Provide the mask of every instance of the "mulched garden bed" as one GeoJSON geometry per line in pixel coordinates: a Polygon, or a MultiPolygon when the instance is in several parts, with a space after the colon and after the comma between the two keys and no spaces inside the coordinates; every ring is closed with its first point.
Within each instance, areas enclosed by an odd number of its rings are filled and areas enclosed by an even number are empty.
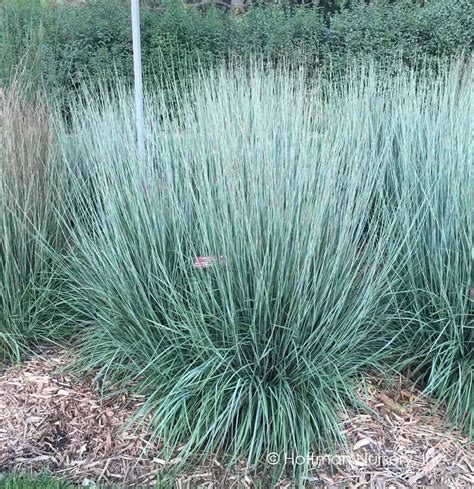
{"type": "MultiPolygon", "coordinates": [[[[63,372],[71,360],[71,352],[50,350],[28,360],[18,367],[7,368],[0,372],[0,473],[13,470],[34,473],[47,471],[71,481],[92,486],[97,483],[107,486],[114,483],[121,487],[149,487],[177,461],[164,461],[158,445],[150,446],[145,431],[134,429],[130,424],[132,413],[142,400],[138,398],[130,399],[124,395],[102,401],[88,379],[77,379],[63,372]]],[[[385,388],[375,378],[367,379],[360,393],[373,412],[369,414],[354,413],[342,421],[349,449],[337,457],[314,457],[309,482],[326,487],[383,487],[400,488],[424,486],[455,488],[474,488],[474,448],[463,435],[448,427],[430,399],[422,398],[410,383],[403,379],[385,388]]],[[[177,477],[176,487],[256,487],[252,478],[236,470],[226,475],[216,459],[200,470],[177,477]]],[[[278,488],[294,487],[290,481],[280,481],[278,488]]]]}

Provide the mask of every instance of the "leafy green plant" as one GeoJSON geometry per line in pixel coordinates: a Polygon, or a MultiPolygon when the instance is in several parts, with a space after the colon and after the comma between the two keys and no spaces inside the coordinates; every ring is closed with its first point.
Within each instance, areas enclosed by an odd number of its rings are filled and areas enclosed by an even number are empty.
{"type": "Polygon", "coordinates": [[[474,47],[472,34],[473,12],[470,2],[462,0],[432,0],[423,5],[418,2],[407,1],[395,2],[382,0],[368,4],[362,1],[357,1],[330,18],[330,25],[327,52],[336,58],[341,57],[344,63],[346,56],[357,57],[369,56],[377,58],[380,62],[393,63],[394,58],[401,57],[409,65],[417,64],[420,59],[435,60],[439,57],[455,56],[462,52],[470,53],[474,47]]]}
{"type": "MultiPolygon", "coordinates": [[[[438,57],[453,57],[463,52],[468,56],[472,50],[472,6],[468,0],[433,0],[424,3],[412,1],[349,2],[337,2],[337,7],[322,2],[320,6],[263,3],[252,5],[242,13],[213,6],[199,7],[187,4],[181,0],[166,0],[153,7],[142,3],[142,48],[145,79],[153,83],[155,79],[173,76],[177,79],[236,58],[251,63],[256,54],[275,65],[288,60],[300,63],[313,70],[329,65],[345,72],[348,59],[372,57],[389,65],[398,57],[411,66],[419,65],[420,60],[438,63],[438,57]]],[[[24,0],[4,0],[0,5],[0,33],[2,40],[0,75],[3,81],[8,81],[21,62],[28,67],[30,76],[50,92],[60,92],[67,104],[67,96],[83,83],[120,77],[128,82],[132,80],[130,4],[123,0],[90,0],[75,6],[52,2],[41,3],[24,0]]]]}

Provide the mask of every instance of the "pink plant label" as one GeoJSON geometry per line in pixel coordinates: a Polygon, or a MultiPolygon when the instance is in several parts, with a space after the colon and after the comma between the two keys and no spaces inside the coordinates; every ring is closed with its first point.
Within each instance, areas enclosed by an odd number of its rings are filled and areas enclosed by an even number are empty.
{"type": "Polygon", "coordinates": [[[217,262],[221,263],[225,263],[227,259],[223,256],[219,256],[218,258],[213,256],[196,256],[193,263],[193,267],[196,268],[201,268],[206,269],[210,267],[216,263],[217,262]]]}

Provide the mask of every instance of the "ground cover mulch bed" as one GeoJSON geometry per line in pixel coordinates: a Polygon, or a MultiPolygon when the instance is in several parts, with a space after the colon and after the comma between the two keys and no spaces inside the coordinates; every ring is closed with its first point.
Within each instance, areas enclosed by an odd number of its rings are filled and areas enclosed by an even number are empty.
{"type": "MultiPolygon", "coordinates": [[[[178,460],[164,461],[158,445],[150,445],[144,430],[134,429],[129,422],[133,412],[142,400],[138,398],[131,399],[124,395],[102,401],[89,379],[77,379],[62,371],[71,360],[70,352],[51,350],[31,358],[18,367],[9,367],[0,372],[0,473],[13,470],[37,473],[47,471],[83,485],[103,484],[107,486],[116,483],[120,487],[148,487],[153,485],[161,473],[169,469],[178,460]]],[[[341,421],[349,448],[337,456],[311,456],[309,484],[330,487],[390,487],[397,488],[428,486],[455,488],[474,488],[474,449],[467,438],[447,426],[431,400],[421,398],[411,384],[404,380],[384,387],[374,377],[366,380],[359,392],[373,411],[367,414],[353,413],[341,421]]],[[[217,460],[212,460],[204,467],[179,476],[174,484],[178,487],[243,487],[268,486],[237,469],[226,475],[217,460]]],[[[293,455],[287,456],[287,465],[301,463],[293,455]]],[[[292,488],[293,482],[282,480],[278,488],[292,488]]]]}

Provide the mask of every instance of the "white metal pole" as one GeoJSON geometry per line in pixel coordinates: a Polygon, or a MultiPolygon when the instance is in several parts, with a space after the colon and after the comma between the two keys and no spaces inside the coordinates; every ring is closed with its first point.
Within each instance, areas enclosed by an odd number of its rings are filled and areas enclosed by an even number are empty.
{"type": "Polygon", "coordinates": [[[140,28],[139,0],[131,0],[132,28],[133,48],[134,70],[135,103],[136,117],[136,128],[139,157],[143,160],[145,156],[144,123],[143,92],[142,72],[141,53],[140,28]]]}

